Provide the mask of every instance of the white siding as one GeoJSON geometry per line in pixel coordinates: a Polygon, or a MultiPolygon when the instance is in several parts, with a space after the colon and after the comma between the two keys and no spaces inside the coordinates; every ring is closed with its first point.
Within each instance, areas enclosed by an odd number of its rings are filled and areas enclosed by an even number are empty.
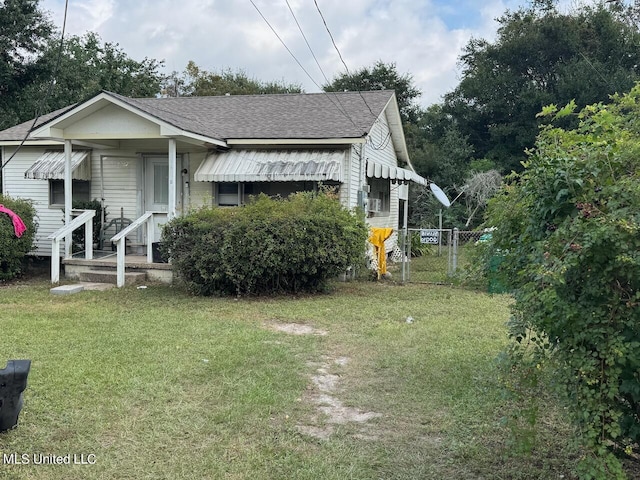
{"type": "MultiPolygon", "coordinates": [[[[36,234],[36,250],[32,253],[49,257],[51,253],[51,242],[45,238],[63,226],[63,215],[61,206],[49,207],[49,180],[24,179],[24,173],[44,152],[45,148],[23,147],[7,165],[4,170],[4,190],[5,194],[15,198],[31,199],[36,209],[36,220],[38,224],[38,230],[36,234]]],[[[16,151],[13,147],[5,147],[5,161],[16,151]]]]}
{"type": "Polygon", "coordinates": [[[211,182],[196,182],[194,179],[194,175],[201,163],[205,160],[206,152],[201,153],[192,153],[189,157],[189,167],[187,167],[189,171],[190,208],[197,208],[205,205],[212,206],[213,198],[213,187],[211,182]]]}
{"type": "MultiPolygon", "coordinates": [[[[365,150],[365,156],[368,160],[391,166],[397,166],[397,157],[395,151],[392,137],[390,137],[390,129],[384,116],[373,127],[367,139],[365,150]]],[[[399,204],[398,185],[392,183],[390,189],[390,211],[387,213],[376,214],[367,217],[367,222],[371,227],[388,228],[394,228],[394,234],[385,243],[387,251],[391,250],[397,242],[397,231],[399,219],[399,204]]]]}

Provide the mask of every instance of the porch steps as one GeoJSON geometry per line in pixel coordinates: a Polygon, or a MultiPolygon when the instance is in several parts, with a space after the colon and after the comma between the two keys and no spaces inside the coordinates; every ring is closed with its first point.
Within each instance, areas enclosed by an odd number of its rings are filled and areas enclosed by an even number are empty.
{"type": "MultiPolygon", "coordinates": [[[[81,282],[102,283],[117,284],[117,275],[116,271],[102,270],[91,270],[89,271],[80,272],[79,279],[81,282]]],[[[125,272],[125,285],[133,285],[145,282],[147,278],[146,272],[125,272]]]]}

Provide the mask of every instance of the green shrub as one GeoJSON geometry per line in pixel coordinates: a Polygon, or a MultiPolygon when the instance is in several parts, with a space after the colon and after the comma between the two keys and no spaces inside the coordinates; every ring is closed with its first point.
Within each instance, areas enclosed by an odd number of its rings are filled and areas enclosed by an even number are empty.
{"type": "Polygon", "coordinates": [[[20,275],[23,271],[25,264],[25,258],[28,253],[34,249],[34,242],[37,225],[35,218],[35,209],[30,201],[20,199],[16,199],[6,196],[0,195],[0,204],[11,210],[21,218],[27,229],[19,239],[15,236],[13,223],[10,217],[4,213],[0,213],[0,281],[10,280],[20,275]]]}
{"type": "Polygon", "coordinates": [[[350,213],[329,193],[299,193],[284,199],[272,199],[262,195],[241,208],[206,208],[168,222],[163,232],[162,248],[165,254],[171,257],[174,268],[192,293],[202,295],[223,294],[254,295],[288,292],[312,292],[322,290],[328,279],[335,277],[353,265],[360,264],[364,254],[367,231],[363,218],[350,213]]]}
{"type": "MultiPolygon", "coordinates": [[[[102,206],[101,202],[96,199],[89,201],[74,201],[72,205],[72,209],[95,210],[96,214],[93,218],[93,243],[98,244],[99,240],[101,224],[102,206]]],[[[74,252],[85,251],[85,228],[79,228],[73,232],[72,239],[74,252]]],[[[106,221],[108,214],[105,206],[105,221],[106,221]]]]}
{"type": "MultiPolygon", "coordinates": [[[[515,178],[490,205],[489,222],[496,227],[493,244],[504,256],[499,268],[514,289],[516,301],[510,326],[514,352],[526,347],[528,355],[518,354],[520,359],[532,359],[536,367],[547,363],[554,369],[553,380],[562,390],[578,430],[580,443],[586,449],[580,472],[581,478],[597,479],[624,478],[617,456],[637,451],[640,440],[640,122],[640,84],[627,95],[613,97],[611,105],[590,105],[577,114],[579,125],[574,131],[550,126],[544,127],[523,173],[515,178]]],[[[571,104],[560,110],[552,105],[543,112],[558,119],[574,114],[575,105],[571,104]]]]}

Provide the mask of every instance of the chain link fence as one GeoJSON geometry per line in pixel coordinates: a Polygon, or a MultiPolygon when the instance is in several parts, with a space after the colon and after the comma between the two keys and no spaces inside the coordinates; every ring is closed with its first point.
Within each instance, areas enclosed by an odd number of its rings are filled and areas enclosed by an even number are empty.
{"type": "Polygon", "coordinates": [[[400,232],[399,245],[401,256],[399,263],[400,271],[400,278],[402,282],[451,283],[452,278],[459,270],[464,268],[468,262],[468,250],[480,240],[484,232],[480,231],[461,231],[457,229],[408,229],[405,239],[404,232],[400,232]]]}

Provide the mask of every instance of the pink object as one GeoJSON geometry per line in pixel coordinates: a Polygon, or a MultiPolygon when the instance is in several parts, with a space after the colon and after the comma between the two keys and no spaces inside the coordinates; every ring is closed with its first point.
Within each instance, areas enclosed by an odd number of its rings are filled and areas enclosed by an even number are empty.
{"type": "Polygon", "coordinates": [[[16,213],[0,204],[0,213],[4,213],[8,215],[11,219],[13,223],[14,227],[14,232],[16,237],[20,238],[24,233],[27,229],[24,223],[20,217],[16,213]]]}

